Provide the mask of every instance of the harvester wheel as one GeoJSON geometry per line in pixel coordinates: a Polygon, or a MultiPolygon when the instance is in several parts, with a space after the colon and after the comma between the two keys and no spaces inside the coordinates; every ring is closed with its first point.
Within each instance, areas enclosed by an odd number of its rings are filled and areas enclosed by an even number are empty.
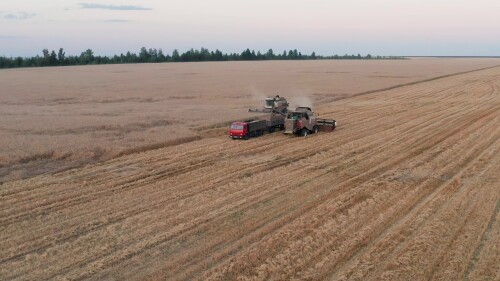
{"type": "Polygon", "coordinates": [[[302,128],[301,135],[302,137],[306,137],[308,133],[308,130],[304,128],[303,130],[302,128]]]}
{"type": "Polygon", "coordinates": [[[318,132],[318,128],[319,127],[315,126],[313,128],[313,134],[319,133],[318,132]]]}

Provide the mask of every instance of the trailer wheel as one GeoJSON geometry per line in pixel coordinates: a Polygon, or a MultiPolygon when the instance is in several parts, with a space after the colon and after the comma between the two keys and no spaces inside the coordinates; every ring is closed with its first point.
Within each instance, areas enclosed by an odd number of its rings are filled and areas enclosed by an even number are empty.
{"type": "Polygon", "coordinates": [[[304,128],[304,129],[301,130],[301,135],[302,137],[306,137],[308,133],[308,130],[304,128]]]}
{"type": "Polygon", "coordinates": [[[319,127],[315,126],[313,128],[313,134],[317,134],[318,132],[318,128],[319,127]]]}

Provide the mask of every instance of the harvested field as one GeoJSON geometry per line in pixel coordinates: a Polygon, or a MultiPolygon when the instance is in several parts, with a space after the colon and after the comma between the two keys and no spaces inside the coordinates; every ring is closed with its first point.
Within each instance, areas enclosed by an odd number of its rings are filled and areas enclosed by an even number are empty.
{"type": "MultiPolygon", "coordinates": [[[[0,279],[35,280],[63,279],[78,280],[194,280],[467,280],[498,280],[500,275],[500,125],[500,67],[494,67],[386,90],[316,101],[321,117],[338,119],[337,131],[298,138],[275,133],[247,141],[231,141],[222,133],[180,144],[123,156],[62,172],[2,183],[0,187],[0,279]]],[[[367,87],[351,93],[374,90],[367,87]]]]}
{"type": "Polygon", "coordinates": [[[259,105],[261,99],[268,95],[280,94],[287,97],[293,105],[318,104],[362,93],[466,71],[500,65],[500,59],[413,59],[409,60],[337,61],[297,61],[184,63],[67,67],[0,70],[0,182],[60,171],[90,163],[111,159],[119,155],[168,146],[217,134],[217,127],[226,127],[227,122],[244,117],[246,109],[259,105]]]}

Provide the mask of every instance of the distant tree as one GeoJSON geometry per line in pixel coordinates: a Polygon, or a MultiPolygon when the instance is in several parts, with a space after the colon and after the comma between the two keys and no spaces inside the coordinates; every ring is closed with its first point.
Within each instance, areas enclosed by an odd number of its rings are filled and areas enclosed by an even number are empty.
{"type": "Polygon", "coordinates": [[[49,61],[49,65],[54,66],[56,66],[58,61],[57,60],[57,55],[53,49],[51,53],[50,52],[49,61]]]}
{"type": "Polygon", "coordinates": [[[167,61],[166,60],[166,56],[163,53],[162,49],[160,48],[158,51],[158,61],[163,62],[167,61]]]}
{"type": "Polygon", "coordinates": [[[219,50],[217,48],[213,56],[214,60],[219,61],[225,60],[224,59],[223,53],[219,50]]]}
{"type": "Polygon", "coordinates": [[[252,51],[251,53],[250,49],[247,48],[246,50],[242,52],[241,56],[240,56],[242,60],[251,60],[252,58],[252,51]]]}
{"type": "Polygon", "coordinates": [[[158,51],[156,49],[150,48],[148,51],[147,61],[150,62],[157,62],[158,58],[158,51]]]}
{"type": "Polygon", "coordinates": [[[199,51],[195,52],[195,51],[192,47],[191,49],[185,52],[180,55],[181,61],[189,62],[190,61],[198,61],[199,59],[199,51]]]}
{"type": "Polygon", "coordinates": [[[57,58],[59,66],[60,65],[64,65],[65,59],[65,53],[63,49],[64,48],[60,48],[58,52],[57,58]]]}
{"type": "Polygon", "coordinates": [[[76,56],[68,56],[66,59],[66,64],[69,65],[77,65],[81,63],[78,61],[78,57],[76,56]]]}
{"type": "Polygon", "coordinates": [[[49,66],[50,64],[50,54],[48,49],[43,49],[42,52],[43,56],[41,65],[44,66],[49,66]]]}
{"type": "Polygon", "coordinates": [[[82,52],[79,59],[81,64],[90,64],[94,62],[94,54],[92,50],[90,49],[88,49],[84,52],[82,52]]]}
{"type": "Polygon", "coordinates": [[[130,63],[134,62],[132,58],[132,55],[130,51],[127,51],[126,55],[125,56],[125,62],[130,63]]]}
{"type": "Polygon", "coordinates": [[[274,53],[272,49],[269,49],[265,55],[266,59],[273,59],[275,57],[274,53]]]}
{"type": "Polygon", "coordinates": [[[211,55],[208,49],[206,49],[202,47],[200,50],[199,55],[199,60],[202,61],[207,61],[211,60],[211,55]]]}
{"type": "Polygon", "coordinates": [[[194,49],[192,48],[190,51],[191,55],[191,59],[194,61],[200,61],[201,59],[201,54],[200,50],[194,49]]]}
{"type": "Polygon", "coordinates": [[[15,63],[14,67],[22,67],[24,64],[24,59],[22,57],[19,57],[15,58],[15,63]]]}
{"type": "Polygon", "coordinates": [[[24,58],[20,57],[9,57],[0,56],[0,68],[25,67],[37,67],[63,65],[107,64],[130,63],[155,62],[176,62],[183,61],[187,62],[196,61],[226,61],[230,60],[234,61],[243,60],[300,59],[401,59],[400,57],[388,56],[373,56],[369,54],[365,56],[350,54],[352,55],[345,54],[341,56],[336,54],[332,56],[318,56],[313,52],[309,55],[305,55],[295,49],[287,51],[285,49],[282,54],[275,54],[272,48],[265,53],[247,48],[241,54],[237,53],[224,53],[219,50],[211,51],[203,47],[199,50],[193,48],[181,54],[176,48],[171,55],[165,55],[161,49],[150,48],[142,47],[139,53],[134,53],[128,52],[124,54],[109,56],[95,56],[92,50],[88,49],[80,54],[79,56],[67,55],[62,47],[58,52],[42,49],[42,56],[38,55],[24,58]]]}
{"type": "Polygon", "coordinates": [[[141,47],[139,54],[139,61],[142,62],[148,62],[150,57],[150,54],[146,48],[147,47],[141,47]]]}
{"type": "Polygon", "coordinates": [[[172,59],[175,63],[176,62],[180,61],[180,57],[179,53],[177,49],[174,49],[173,53],[172,54],[172,59]]]}

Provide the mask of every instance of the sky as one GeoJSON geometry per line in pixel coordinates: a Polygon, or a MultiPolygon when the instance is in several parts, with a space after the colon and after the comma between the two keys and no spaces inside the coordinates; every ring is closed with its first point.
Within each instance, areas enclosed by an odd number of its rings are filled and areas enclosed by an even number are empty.
{"type": "Polygon", "coordinates": [[[254,0],[250,1],[230,0],[184,0],[180,1],[140,0],[0,0],[0,56],[32,56],[41,53],[42,49],[57,50],[64,47],[66,54],[76,55],[89,48],[99,55],[108,55],[138,51],[142,47],[163,49],[164,53],[170,53],[175,49],[182,51],[192,48],[204,47],[213,50],[218,49],[224,52],[240,52],[247,48],[264,51],[272,48],[276,53],[284,50],[296,49],[308,54],[314,51],[322,55],[360,54],[410,56],[500,56],[500,0],[306,0],[254,0]]]}

